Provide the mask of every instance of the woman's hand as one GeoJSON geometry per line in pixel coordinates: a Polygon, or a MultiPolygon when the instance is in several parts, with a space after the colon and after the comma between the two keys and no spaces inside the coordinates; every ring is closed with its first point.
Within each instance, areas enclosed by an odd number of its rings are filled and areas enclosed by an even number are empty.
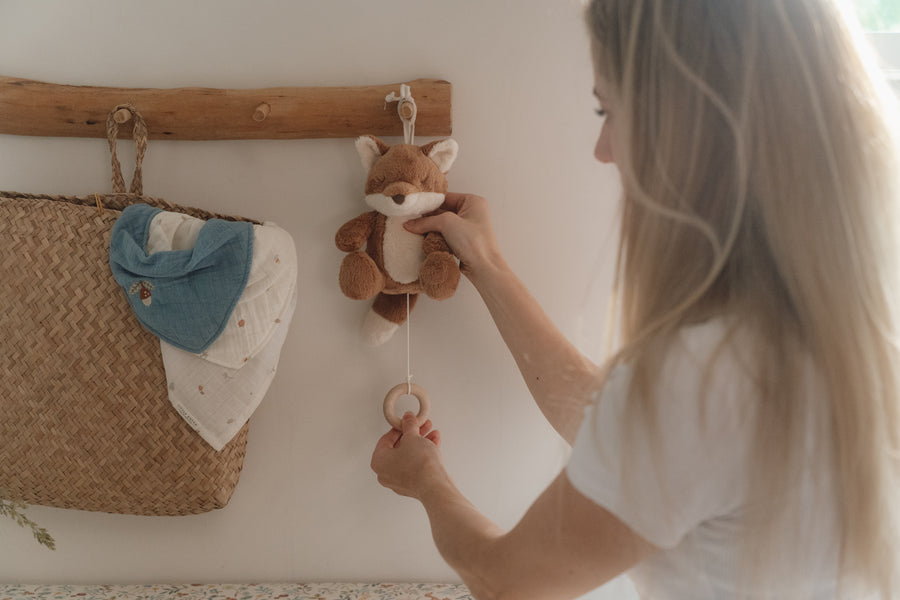
{"type": "Polygon", "coordinates": [[[449,479],[444,469],[439,449],[440,441],[440,432],[432,429],[432,422],[428,420],[420,427],[413,413],[407,411],[402,420],[402,431],[392,429],[379,439],[372,457],[371,466],[377,475],[379,483],[399,494],[421,500],[424,494],[436,484],[448,483],[449,479]]]}
{"type": "Polygon", "coordinates": [[[493,267],[499,267],[505,264],[499,250],[490,220],[490,216],[486,200],[481,197],[469,194],[447,193],[442,208],[448,211],[435,216],[424,217],[406,222],[404,227],[412,233],[423,234],[434,231],[442,234],[455,255],[459,258],[461,271],[469,278],[493,267]]]}

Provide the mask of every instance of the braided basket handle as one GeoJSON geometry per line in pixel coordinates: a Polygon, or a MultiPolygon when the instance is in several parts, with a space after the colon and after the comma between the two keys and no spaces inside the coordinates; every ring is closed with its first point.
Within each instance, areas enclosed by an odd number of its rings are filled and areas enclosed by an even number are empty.
{"type": "Polygon", "coordinates": [[[144,119],[134,106],[130,104],[120,104],[113,108],[108,115],[106,123],[107,134],[111,155],[113,193],[126,193],[126,188],[116,150],[117,138],[119,127],[119,122],[116,118],[117,113],[124,110],[129,112],[133,123],[133,135],[136,152],[136,164],[130,190],[130,194],[142,195],[142,162],[147,146],[148,131],[144,119]]]}

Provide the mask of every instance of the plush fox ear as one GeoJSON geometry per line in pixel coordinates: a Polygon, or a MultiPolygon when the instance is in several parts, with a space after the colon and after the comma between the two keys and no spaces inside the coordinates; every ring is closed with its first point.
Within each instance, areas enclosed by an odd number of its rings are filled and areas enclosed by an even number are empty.
{"type": "Polygon", "coordinates": [[[421,147],[423,152],[436,163],[442,173],[448,173],[458,154],[458,143],[454,140],[449,138],[433,142],[421,147]]]}
{"type": "Polygon", "coordinates": [[[371,169],[374,164],[389,148],[386,144],[376,137],[369,135],[365,135],[360,137],[356,140],[355,144],[363,165],[367,172],[371,169]]]}

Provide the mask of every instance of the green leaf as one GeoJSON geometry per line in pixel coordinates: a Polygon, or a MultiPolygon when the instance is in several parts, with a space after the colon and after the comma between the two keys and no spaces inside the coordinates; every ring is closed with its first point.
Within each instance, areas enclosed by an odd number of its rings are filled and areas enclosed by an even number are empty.
{"type": "Polygon", "coordinates": [[[51,550],[55,550],[55,541],[45,528],[41,528],[23,513],[28,507],[23,501],[15,499],[4,499],[4,497],[10,495],[0,488],[0,516],[5,516],[11,518],[21,527],[30,529],[33,535],[38,542],[51,550]]]}

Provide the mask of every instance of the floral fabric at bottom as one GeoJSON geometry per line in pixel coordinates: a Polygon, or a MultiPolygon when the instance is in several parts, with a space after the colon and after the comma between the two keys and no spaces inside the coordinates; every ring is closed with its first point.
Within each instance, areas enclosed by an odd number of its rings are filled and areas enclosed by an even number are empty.
{"type": "Polygon", "coordinates": [[[300,583],[294,584],[243,584],[143,585],[30,585],[0,584],[0,600],[473,600],[466,587],[460,584],[442,584],[380,583],[364,584],[342,583],[300,583]]]}

